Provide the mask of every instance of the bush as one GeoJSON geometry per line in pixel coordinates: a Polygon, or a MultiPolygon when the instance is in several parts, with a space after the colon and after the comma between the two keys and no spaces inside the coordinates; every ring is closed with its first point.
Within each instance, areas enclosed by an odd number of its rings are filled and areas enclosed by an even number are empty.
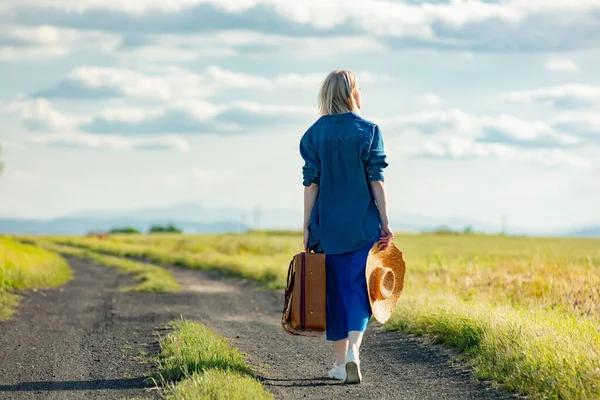
{"type": "Polygon", "coordinates": [[[178,233],[179,235],[183,231],[171,224],[168,225],[164,227],[159,225],[154,225],[150,228],[149,233],[178,233]]]}
{"type": "Polygon", "coordinates": [[[438,227],[432,231],[433,234],[438,235],[456,235],[460,233],[447,226],[440,226],[438,227]]]}
{"type": "Polygon", "coordinates": [[[132,227],[123,227],[121,228],[114,228],[110,230],[110,233],[115,234],[140,234],[140,232],[136,229],[132,227]]]}

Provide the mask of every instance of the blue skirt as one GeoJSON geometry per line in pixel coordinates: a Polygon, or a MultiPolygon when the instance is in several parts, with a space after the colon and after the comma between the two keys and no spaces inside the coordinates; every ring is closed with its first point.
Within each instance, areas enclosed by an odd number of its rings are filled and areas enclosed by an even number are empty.
{"type": "Polygon", "coordinates": [[[375,241],[359,249],[347,253],[331,255],[326,255],[326,334],[327,340],[334,341],[346,339],[349,331],[357,331],[364,332],[372,315],[369,300],[365,273],[367,256],[375,241]]]}

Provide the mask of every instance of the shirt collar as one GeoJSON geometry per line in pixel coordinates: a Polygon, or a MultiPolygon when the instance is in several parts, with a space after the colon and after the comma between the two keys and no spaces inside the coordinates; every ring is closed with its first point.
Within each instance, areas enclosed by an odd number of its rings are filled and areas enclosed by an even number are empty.
{"type": "Polygon", "coordinates": [[[322,116],[322,118],[328,119],[331,120],[340,120],[352,118],[360,118],[360,116],[355,112],[345,112],[347,113],[335,114],[331,114],[322,116]]]}

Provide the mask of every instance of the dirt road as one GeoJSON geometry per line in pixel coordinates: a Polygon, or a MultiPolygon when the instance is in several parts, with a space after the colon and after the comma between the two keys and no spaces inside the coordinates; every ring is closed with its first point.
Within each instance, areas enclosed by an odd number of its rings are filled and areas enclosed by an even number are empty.
{"type": "Polygon", "coordinates": [[[448,356],[438,348],[425,346],[418,340],[399,333],[388,333],[373,325],[367,333],[361,353],[364,384],[358,385],[345,385],[324,378],[332,362],[330,347],[324,339],[297,338],[285,334],[279,326],[282,293],[262,290],[251,282],[221,279],[217,275],[176,268],[170,268],[184,290],[177,294],[131,293],[120,292],[117,287],[130,283],[129,278],[117,275],[114,271],[88,262],[70,259],[76,278],[61,288],[28,293],[13,321],[0,322],[0,399],[38,398],[49,399],[119,399],[136,396],[155,397],[144,389],[151,385],[143,381],[152,366],[140,363],[139,352],[157,352],[156,329],[181,316],[201,322],[232,340],[233,344],[248,355],[249,361],[268,390],[281,399],[459,399],[506,399],[512,396],[472,381],[469,373],[451,367],[448,356]]]}

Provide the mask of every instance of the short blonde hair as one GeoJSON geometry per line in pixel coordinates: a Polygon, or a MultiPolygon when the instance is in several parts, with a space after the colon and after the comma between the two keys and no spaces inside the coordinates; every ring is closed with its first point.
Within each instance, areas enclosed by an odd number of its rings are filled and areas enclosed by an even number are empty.
{"type": "Polygon", "coordinates": [[[353,94],[358,90],[358,81],[355,74],[348,70],[334,70],[326,78],[323,83],[320,90],[318,99],[320,115],[327,115],[338,114],[357,111],[359,107],[353,94]]]}

